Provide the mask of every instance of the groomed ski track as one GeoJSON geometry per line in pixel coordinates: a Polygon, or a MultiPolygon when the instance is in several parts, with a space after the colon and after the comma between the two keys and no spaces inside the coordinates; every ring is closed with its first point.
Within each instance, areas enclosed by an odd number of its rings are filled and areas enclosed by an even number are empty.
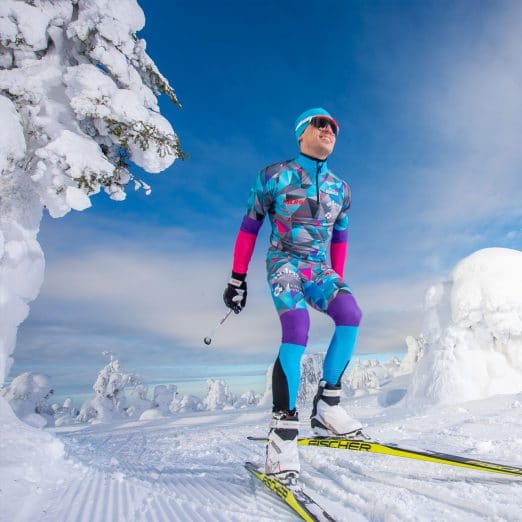
{"type": "MultiPolygon", "coordinates": [[[[251,478],[243,466],[245,460],[262,463],[264,445],[246,440],[247,435],[263,435],[266,431],[269,413],[266,408],[195,413],[149,421],[54,429],[65,445],[68,456],[77,463],[73,474],[46,496],[47,501],[20,512],[20,519],[60,522],[143,521],[289,521],[298,519],[295,514],[264,487],[251,478]]],[[[338,521],[475,521],[479,520],[516,521],[522,512],[521,479],[374,454],[304,447],[300,449],[302,460],[302,480],[306,491],[338,521]]],[[[386,420],[373,417],[371,409],[365,409],[368,416],[363,422],[372,424],[372,435],[382,440],[485,458],[519,465],[522,447],[520,409],[511,407],[507,397],[505,409],[490,412],[487,424],[473,415],[472,408],[445,412],[444,426],[436,413],[399,421],[388,414],[386,420]],[[513,438],[495,439],[495,425],[498,421],[512,426],[513,438]]],[[[498,398],[490,407],[498,408],[498,398]]],[[[489,403],[482,401],[481,409],[489,403]]]]}

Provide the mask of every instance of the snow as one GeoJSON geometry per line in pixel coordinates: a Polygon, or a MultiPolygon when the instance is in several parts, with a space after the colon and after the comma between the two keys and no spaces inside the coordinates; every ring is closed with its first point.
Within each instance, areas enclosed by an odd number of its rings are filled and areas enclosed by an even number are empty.
{"type": "Polygon", "coordinates": [[[5,400],[0,397],[0,417],[2,421],[2,427],[0,433],[0,453],[1,457],[0,476],[0,482],[2,486],[0,493],[0,503],[2,507],[0,517],[2,521],[34,520],[41,501],[47,502],[50,494],[58,488],[63,488],[69,479],[75,480],[83,475],[77,471],[84,467],[78,462],[73,462],[64,459],[65,451],[63,443],[49,432],[34,429],[17,418],[5,400]]]}
{"type": "Polygon", "coordinates": [[[29,302],[37,296],[42,282],[43,255],[36,239],[44,208],[54,217],[61,217],[72,210],[83,211],[91,206],[90,198],[102,189],[114,200],[123,201],[127,184],[132,180],[134,186],[150,192],[148,185],[132,176],[122,160],[121,151],[126,151],[126,157],[148,172],[157,173],[171,165],[177,156],[177,138],[168,121],[159,114],[157,96],[163,91],[175,100],[174,92],[145,51],[145,42],[134,35],[144,24],[144,13],[134,0],[89,0],[81,1],[63,0],[26,2],[3,0],[0,4],[0,117],[3,124],[0,134],[0,277],[2,295],[0,301],[0,382],[4,379],[9,368],[17,327],[27,314],[29,302]]]}
{"type": "Polygon", "coordinates": [[[42,414],[51,413],[50,407],[46,401],[53,392],[51,381],[49,377],[45,375],[29,372],[25,372],[14,379],[6,388],[2,394],[9,404],[18,418],[30,425],[38,428],[42,428],[47,425],[48,421],[42,414]]]}
{"type": "MultiPolygon", "coordinates": [[[[145,25],[144,13],[135,0],[33,0],[29,1],[1,0],[0,5],[0,217],[0,385],[4,382],[12,363],[18,326],[29,314],[29,303],[37,297],[43,280],[44,256],[37,239],[44,209],[55,219],[73,210],[82,211],[91,206],[91,197],[103,190],[115,201],[124,201],[127,185],[150,192],[150,187],[129,172],[129,162],[134,162],[150,173],[160,172],[172,164],[179,154],[177,137],[169,122],[159,114],[157,96],[163,91],[177,104],[174,92],[145,51],[146,44],[134,34],[145,25]]],[[[2,487],[9,482],[9,508],[3,500],[1,517],[6,520],[31,519],[30,505],[24,504],[25,492],[63,484],[70,466],[63,458],[63,445],[40,429],[53,421],[57,425],[70,424],[79,413],[70,404],[54,405],[44,411],[37,390],[45,388],[45,379],[35,374],[27,374],[11,385],[0,398],[0,432],[2,487]],[[22,418],[38,430],[21,423],[13,414],[7,399],[22,418]]],[[[88,419],[111,420],[121,412],[122,405],[114,398],[97,394],[82,412],[88,419]]],[[[134,406],[136,416],[151,406],[145,400],[134,406]]]]}
{"type": "MultiPolygon", "coordinates": [[[[178,397],[176,385],[157,385],[149,399],[146,386],[111,356],[94,384],[95,397],[84,405],[97,406],[90,423],[71,422],[73,409],[71,402],[52,406],[56,426],[35,432],[17,419],[0,396],[0,405],[10,422],[0,435],[2,490],[0,494],[6,520],[76,521],[131,520],[207,521],[296,520],[292,512],[242,468],[246,459],[263,465],[264,445],[246,440],[247,435],[266,435],[270,418],[270,405],[251,391],[236,399],[225,381],[210,378],[206,398],[178,397]]],[[[412,449],[428,449],[522,468],[522,390],[514,375],[521,370],[516,348],[520,339],[521,293],[516,275],[520,273],[521,252],[502,249],[489,249],[477,252],[457,264],[445,282],[427,289],[425,331],[407,340],[408,353],[403,362],[354,361],[343,381],[343,406],[363,423],[365,432],[374,439],[412,449]],[[505,385],[500,388],[498,371],[504,372],[505,385]]],[[[433,521],[519,520],[522,511],[521,478],[396,457],[341,450],[304,447],[300,449],[303,487],[338,520],[433,521]]],[[[42,376],[25,374],[3,393],[18,409],[20,414],[38,426],[40,412],[49,408],[42,400],[49,394],[50,382],[42,376]]],[[[299,401],[301,435],[310,434],[308,417],[324,354],[313,354],[303,360],[303,379],[299,401]]],[[[271,367],[267,371],[267,393],[270,389],[271,367]]]]}
{"type": "Polygon", "coordinates": [[[23,134],[23,130],[16,109],[11,101],[4,97],[0,96],[0,119],[3,123],[0,127],[0,171],[11,171],[14,167],[14,163],[22,158],[25,153],[25,140],[23,134]]]}
{"type": "MultiPolygon", "coordinates": [[[[88,521],[120,520],[183,521],[192,520],[211,521],[289,521],[297,519],[279,500],[250,478],[243,466],[245,460],[263,463],[265,445],[246,440],[247,435],[265,435],[271,413],[266,405],[249,408],[180,413],[163,418],[149,410],[142,413],[142,420],[127,420],[104,424],[76,425],[53,428],[40,433],[55,441],[57,456],[62,446],[66,461],[55,461],[59,471],[41,483],[24,482],[24,498],[10,496],[15,486],[9,476],[1,476],[5,499],[0,499],[17,521],[34,520],[58,522],[67,520],[88,521]]],[[[306,490],[338,520],[433,521],[519,520],[522,504],[519,492],[521,479],[389,456],[325,449],[301,448],[302,481],[306,490]]],[[[416,448],[427,448],[522,467],[522,394],[502,395],[452,406],[437,406],[419,414],[413,414],[402,403],[385,400],[408,386],[409,375],[402,375],[393,379],[375,393],[343,399],[344,406],[361,419],[368,434],[380,440],[416,448]]],[[[301,410],[301,435],[309,434],[307,415],[311,406],[309,402],[301,410]]]]}
{"type": "Polygon", "coordinates": [[[29,311],[27,303],[36,297],[43,280],[44,263],[43,254],[36,238],[43,209],[36,204],[38,196],[27,177],[15,172],[5,172],[0,178],[0,194],[4,195],[0,209],[0,378],[6,376],[12,363],[11,357],[15,344],[17,327],[26,317],[29,311]]]}
{"type": "Polygon", "coordinates": [[[482,398],[503,393],[510,394],[522,392],[522,252],[503,248],[489,248],[474,253],[457,264],[447,281],[429,288],[426,298],[426,326],[423,335],[426,342],[423,355],[418,362],[405,401],[413,408],[423,408],[427,404],[450,404],[482,398]]]}
{"type": "MultiPolygon", "coordinates": [[[[102,189],[114,200],[124,200],[127,183],[150,189],[118,166],[118,150],[125,148],[131,161],[153,173],[166,169],[176,158],[176,136],[168,121],[159,114],[156,97],[161,89],[175,97],[134,33],[144,26],[143,12],[134,0],[24,1],[2,0],[0,10],[0,196],[0,382],[11,366],[18,325],[25,319],[43,281],[44,259],[37,237],[44,207],[54,218],[90,207],[90,198],[102,189]]],[[[175,385],[156,387],[150,399],[145,385],[111,359],[93,386],[94,395],[78,412],[70,402],[48,406],[51,384],[47,377],[31,372],[18,377],[0,395],[0,515],[5,521],[204,520],[294,520],[294,516],[274,496],[249,480],[242,464],[247,459],[263,463],[264,446],[247,441],[246,435],[266,433],[270,416],[270,379],[263,399],[248,391],[237,400],[224,381],[211,380],[206,398],[177,395],[175,385]],[[132,384],[134,392],[127,397],[124,389],[132,384]]],[[[459,262],[446,281],[430,288],[426,295],[426,320],[422,333],[408,338],[408,359],[401,364],[354,363],[344,382],[343,405],[364,423],[368,434],[382,441],[522,466],[522,252],[504,249],[485,249],[459,262]]],[[[304,487],[339,520],[498,520],[517,521],[522,513],[520,479],[383,456],[310,448],[301,450],[304,487]]],[[[307,417],[322,358],[307,358],[304,370],[305,382],[299,398],[302,434],[308,433],[307,417]]]]}
{"type": "Polygon", "coordinates": [[[0,6],[0,16],[2,19],[2,28],[0,33],[2,38],[14,41],[18,38],[22,38],[28,47],[34,50],[40,50],[46,47],[47,43],[46,38],[46,31],[50,20],[48,14],[43,10],[23,2],[19,2],[11,0],[5,0],[0,6]]]}

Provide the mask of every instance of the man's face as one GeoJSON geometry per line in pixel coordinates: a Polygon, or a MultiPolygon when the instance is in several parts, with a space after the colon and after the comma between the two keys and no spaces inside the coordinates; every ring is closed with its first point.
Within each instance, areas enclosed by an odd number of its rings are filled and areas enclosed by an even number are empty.
{"type": "Polygon", "coordinates": [[[313,124],[309,124],[303,133],[300,138],[300,151],[306,154],[319,159],[326,159],[333,151],[336,141],[336,136],[330,125],[327,125],[322,128],[316,128],[313,124]]]}

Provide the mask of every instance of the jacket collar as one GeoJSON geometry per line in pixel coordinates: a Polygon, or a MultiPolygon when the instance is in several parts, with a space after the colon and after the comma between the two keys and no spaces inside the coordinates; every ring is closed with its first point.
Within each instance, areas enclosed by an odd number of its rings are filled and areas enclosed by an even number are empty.
{"type": "Polygon", "coordinates": [[[319,168],[319,173],[322,174],[326,173],[328,171],[327,160],[320,160],[307,155],[303,153],[300,153],[295,160],[299,165],[311,175],[316,174],[318,166],[319,168]]]}

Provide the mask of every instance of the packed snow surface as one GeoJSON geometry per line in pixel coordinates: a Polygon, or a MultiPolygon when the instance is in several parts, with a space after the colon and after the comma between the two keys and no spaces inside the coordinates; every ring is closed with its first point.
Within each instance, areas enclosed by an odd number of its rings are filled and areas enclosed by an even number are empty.
{"type": "MultiPolygon", "coordinates": [[[[289,521],[298,519],[287,507],[250,476],[243,466],[245,460],[263,463],[264,445],[246,440],[247,435],[266,435],[270,414],[268,406],[250,408],[183,413],[165,418],[104,424],[68,426],[40,432],[40,444],[53,447],[54,461],[39,462],[44,458],[38,447],[24,445],[24,430],[10,433],[9,466],[0,470],[1,491],[0,501],[7,509],[0,518],[7,521],[89,522],[116,521],[289,521]],[[30,452],[35,466],[47,464],[46,475],[32,474],[33,462],[22,463],[20,451],[30,452]],[[58,459],[63,450],[67,459],[58,459]]],[[[339,521],[476,521],[481,520],[518,521],[522,512],[521,479],[513,477],[388,456],[338,450],[302,447],[300,451],[302,466],[302,481],[306,490],[339,521]]],[[[439,406],[415,415],[395,399],[408,384],[408,375],[394,379],[377,392],[344,400],[345,407],[362,421],[368,434],[379,440],[416,448],[425,448],[522,467],[522,394],[498,396],[453,406],[439,406]]],[[[301,434],[308,434],[309,403],[301,409],[301,434]]]]}

